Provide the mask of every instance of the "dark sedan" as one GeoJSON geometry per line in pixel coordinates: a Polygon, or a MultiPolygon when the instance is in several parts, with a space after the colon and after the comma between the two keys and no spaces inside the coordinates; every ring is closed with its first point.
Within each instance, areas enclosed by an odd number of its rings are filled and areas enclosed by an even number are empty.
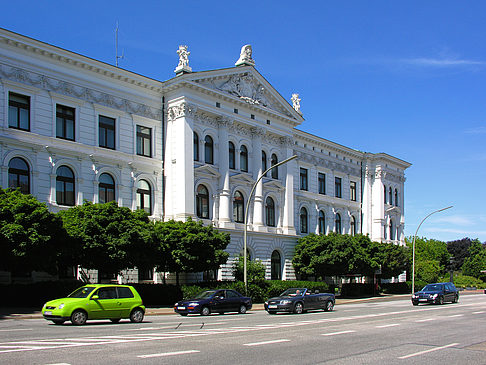
{"type": "Polygon", "coordinates": [[[320,293],[316,290],[314,293],[306,288],[290,288],[280,294],[280,296],[272,298],[265,302],[265,310],[270,314],[274,314],[278,312],[286,312],[299,314],[305,312],[303,311],[321,309],[325,311],[332,311],[335,303],[335,298],[334,294],[328,293],[320,293]]]}
{"type": "Polygon", "coordinates": [[[459,293],[453,283],[449,282],[445,283],[435,283],[426,285],[422,290],[413,294],[411,300],[412,300],[412,304],[416,306],[420,303],[427,303],[442,304],[445,302],[449,302],[456,303],[459,297],[459,293]]]}
{"type": "Polygon", "coordinates": [[[252,303],[251,298],[242,295],[234,290],[226,289],[219,289],[215,290],[210,290],[199,293],[197,296],[191,299],[180,301],[174,304],[174,311],[185,317],[189,314],[198,314],[206,316],[212,313],[236,312],[243,314],[252,308],[252,303]]]}

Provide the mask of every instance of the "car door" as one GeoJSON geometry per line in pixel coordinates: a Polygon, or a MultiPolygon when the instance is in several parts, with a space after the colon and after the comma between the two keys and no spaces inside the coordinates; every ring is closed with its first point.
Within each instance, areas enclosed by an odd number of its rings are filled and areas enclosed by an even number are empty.
{"type": "Polygon", "coordinates": [[[216,292],[211,301],[211,310],[214,312],[223,312],[227,311],[227,306],[228,304],[226,298],[225,292],[224,290],[220,290],[216,292]]]}
{"type": "Polygon", "coordinates": [[[89,318],[95,319],[120,318],[120,310],[118,302],[116,287],[102,287],[92,294],[89,304],[90,309],[90,313],[89,318]]]}
{"type": "Polygon", "coordinates": [[[444,283],[444,300],[447,301],[451,301],[451,303],[454,299],[454,296],[455,294],[450,284],[446,283],[445,285],[444,283]]]}
{"type": "Polygon", "coordinates": [[[136,300],[133,293],[132,292],[129,287],[117,287],[118,299],[117,303],[118,303],[119,308],[120,312],[120,318],[127,318],[129,317],[131,308],[135,305],[137,301],[136,300]]]}
{"type": "Polygon", "coordinates": [[[240,306],[242,303],[241,297],[235,292],[232,290],[227,290],[226,293],[227,307],[227,311],[238,311],[240,306]]]}
{"type": "Polygon", "coordinates": [[[315,308],[315,298],[312,294],[310,290],[306,290],[305,295],[303,296],[304,306],[304,307],[306,310],[310,310],[315,308]]]}

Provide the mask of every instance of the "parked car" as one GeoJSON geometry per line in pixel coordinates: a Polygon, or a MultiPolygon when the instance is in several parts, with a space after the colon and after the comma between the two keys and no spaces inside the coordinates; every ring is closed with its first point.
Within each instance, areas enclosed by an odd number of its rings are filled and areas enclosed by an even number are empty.
{"type": "Polygon", "coordinates": [[[446,282],[444,283],[436,283],[428,284],[421,290],[413,294],[411,300],[414,307],[420,303],[427,303],[442,304],[445,302],[449,302],[456,303],[459,298],[459,293],[457,289],[452,282],[446,282]]]}
{"type": "Polygon", "coordinates": [[[335,298],[334,294],[328,293],[320,293],[317,289],[313,294],[311,290],[304,288],[290,288],[280,294],[280,296],[268,299],[264,305],[266,311],[270,314],[274,314],[278,312],[285,312],[301,314],[305,311],[321,309],[325,311],[332,311],[335,304],[335,298]]]}
{"type": "Polygon", "coordinates": [[[143,321],[145,310],[141,297],[136,290],[132,286],[124,285],[117,285],[96,284],[92,285],[87,285],[79,288],[64,298],[56,299],[45,303],[42,309],[43,318],[52,321],[56,324],[62,324],[66,321],[70,320],[74,325],[83,325],[87,320],[98,319],[109,319],[115,323],[119,322],[121,318],[129,318],[131,322],[139,323],[143,321]]]}
{"type": "Polygon", "coordinates": [[[174,306],[174,311],[185,317],[189,314],[199,314],[205,316],[215,312],[222,314],[225,312],[236,312],[243,314],[252,308],[252,303],[251,298],[242,295],[234,290],[226,289],[218,289],[214,290],[203,291],[191,299],[179,301],[174,306]]]}

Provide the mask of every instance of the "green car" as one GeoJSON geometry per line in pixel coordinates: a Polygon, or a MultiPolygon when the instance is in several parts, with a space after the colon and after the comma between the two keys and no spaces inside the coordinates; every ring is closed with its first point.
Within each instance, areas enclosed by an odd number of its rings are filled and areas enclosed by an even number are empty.
{"type": "Polygon", "coordinates": [[[57,299],[45,303],[42,309],[42,313],[45,319],[53,321],[56,324],[62,324],[66,321],[70,320],[74,325],[81,325],[85,324],[86,320],[99,319],[109,319],[115,323],[119,322],[121,318],[129,318],[132,322],[139,323],[143,321],[145,310],[140,296],[136,290],[131,286],[125,285],[93,284],[80,287],[65,298],[57,299]]]}

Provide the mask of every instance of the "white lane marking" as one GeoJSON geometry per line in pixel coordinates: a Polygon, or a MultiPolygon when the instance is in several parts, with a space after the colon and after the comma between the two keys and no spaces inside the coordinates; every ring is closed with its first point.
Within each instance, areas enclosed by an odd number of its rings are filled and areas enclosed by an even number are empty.
{"type": "Polygon", "coordinates": [[[52,364],[45,364],[48,365],[72,365],[68,363],[54,363],[52,364]]]}
{"type": "Polygon", "coordinates": [[[435,318],[429,318],[425,319],[417,320],[416,322],[420,323],[421,322],[433,321],[437,319],[435,318]]]}
{"type": "Polygon", "coordinates": [[[26,328],[28,329],[1,329],[0,332],[7,332],[22,331],[31,331],[34,329],[30,328],[26,328]]]}
{"type": "Polygon", "coordinates": [[[386,328],[391,327],[398,326],[400,325],[395,323],[393,324],[389,324],[376,326],[376,328],[386,328]]]}
{"type": "Polygon", "coordinates": [[[146,358],[161,357],[172,356],[188,354],[194,353],[198,353],[201,351],[195,350],[189,350],[185,351],[181,351],[173,352],[162,353],[152,354],[142,355],[136,356],[139,358],[146,358]]]}
{"type": "Polygon", "coordinates": [[[271,344],[286,342],[288,342],[291,340],[287,339],[281,339],[277,340],[272,340],[260,342],[251,343],[243,344],[245,346],[257,346],[271,344]]]}
{"type": "Polygon", "coordinates": [[[473,314],[481,314],[485,312],[486,311],[478,311],[476,312],[471,313],[473,314]]]}
{"type": "Polygon", "coordinates": [[[357,332],[353,330],[347,330],[348,331],[331,332],[333,333],[320,334],[323,336],[331,336],[344,334],[357,332]]]}
{"type": "Polygon", "coordinates": [[[452,343],[447,345],[433,348],[431,349],[422,351],[399,357],[397,358],[402,359],[406,359],[412,357],[421,355],[427,353],[444,349],[450,347],[456,346],[460,344],[458,343],[452,343]]]}
{"type": "Polygon", "coordinates": [[[457,315],[453,315],[447,316],[450,318],[457,317],[461,317],[465,315],[462,314],[455,314],[457,315]]]}

